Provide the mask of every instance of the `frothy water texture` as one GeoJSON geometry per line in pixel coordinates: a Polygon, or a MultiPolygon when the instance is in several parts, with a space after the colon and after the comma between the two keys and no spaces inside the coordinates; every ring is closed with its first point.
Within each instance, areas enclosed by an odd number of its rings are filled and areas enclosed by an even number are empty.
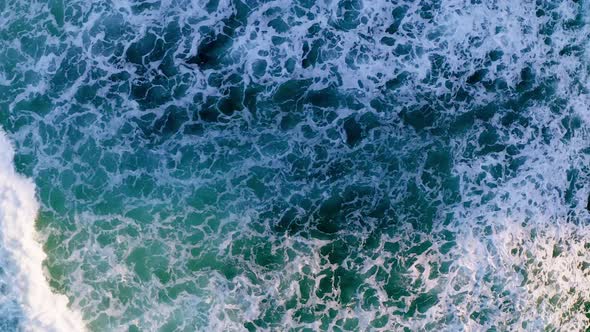
{"type": "Polygon", "coordinates": [[[583,331],[590,326],[590,216],[586,208],[590,184],[589,4],[585,1],[431,0],[202,0],[104,1],[52,0],[45,2],[0,0],[0,124],[14,145],[15,157],[6,137],[0,137],[0,330],[63,331],[462,331],[583,331]]]}
{"type": "Polygon", "coordinates": [[[0,132],[0,267],[0,285],[2,292],[0,299],[0,306],[3,316],[0,320],[2,330],[16,329],[18,320],[24,319],[22,328],[28,331],[84,331],[84,324],[79,314],[70,311],[67,306],[68,301],[65,296],[53,294],[44,276],[42,269],[42,263],[45,258],[45,254],[35,238],[34,222],[37,214],[38,206],[34,196],[35,190],[34,185],[30,180],[17,175],[12,164],[14,151],[4,133],[0,132]]]}

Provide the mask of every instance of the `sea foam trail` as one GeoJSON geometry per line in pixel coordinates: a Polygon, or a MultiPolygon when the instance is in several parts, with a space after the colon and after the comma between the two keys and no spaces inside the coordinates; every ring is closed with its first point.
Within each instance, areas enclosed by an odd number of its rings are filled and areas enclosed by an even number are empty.
{"type": "Polygon", "coordinates": [[[46,256],[40,244],[36,241],[34,224],[39,206],[35,198],[35,188],[32,181],[16,173],[13,163],[14,152],[10,142],[4,133],[0,131],[0,265],[4,270],[4,281],[9,287],[10,296],[21,306],[24,315],[21,328],[27,331],[84,331],[85,327],[80,314],[69,309],[67,297],[52,292],[42,270],[42,263],[46,256]]]}

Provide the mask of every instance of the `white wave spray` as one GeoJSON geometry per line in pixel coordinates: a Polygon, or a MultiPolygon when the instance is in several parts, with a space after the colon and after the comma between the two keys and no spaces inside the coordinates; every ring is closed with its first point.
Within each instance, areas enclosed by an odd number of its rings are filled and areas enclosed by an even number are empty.
{"type": "Polygon", "coordinates": [[[0,130],[0,265],[4,272],[3,281],[8,287],[9,296],[20,305],[23,315],[20,327],[26,331],[84,331],[85,327],[80,314],[69,309],[67,297],[52,292],[43,272],[42,263],[46,256],[37,240],[34,225],[39,205],[35,198],[35,187],[32,181],[16,173],[13,163],[14,151],[9,140],[4,133],[0,130]]]}

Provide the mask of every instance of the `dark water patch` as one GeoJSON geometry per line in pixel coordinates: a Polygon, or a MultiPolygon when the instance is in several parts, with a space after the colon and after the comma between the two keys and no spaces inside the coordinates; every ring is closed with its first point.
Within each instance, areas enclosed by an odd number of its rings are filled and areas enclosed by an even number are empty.
{"type": "Polygon", "coordinates": [[[211,69],[219,69],[224,63],[224,59],[233,44],[233,40],[238,32],[237,30],[244,26],[251,10],[249,6],[238,0],[232,1],[233,7],[233,12],[228,18],[221,20],[222,29],[220,33],[210,32],[205,31],[211,29],[204,29],[205,37],[200,42],[197,48],[197,53],[186,60],[187,63],[197,65],[204,70],[211,69]]]}

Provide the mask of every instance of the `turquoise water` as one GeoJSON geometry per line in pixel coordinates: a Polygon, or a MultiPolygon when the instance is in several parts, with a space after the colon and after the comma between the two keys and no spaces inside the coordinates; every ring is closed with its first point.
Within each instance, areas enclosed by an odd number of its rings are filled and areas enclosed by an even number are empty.
{"type": "MultiPolygon", "coordinates": [[[[268,1],[236,0],[186,1],[50,1],[46,3],[0,0],[0,124],[15,145],[15,169],[35,182],[40,209],[35,226],[46,254],[45,277],[54,292],[68,297],[71,310],[81,314],[89,331],[422,330],[583,330],[590,325],[590,235],[587,210],[589,150],[588,5],[585,1],[268,1]]],[[[26,329],[30,318],[6,295],[0,302],[0,330],[26,329]]]]}

